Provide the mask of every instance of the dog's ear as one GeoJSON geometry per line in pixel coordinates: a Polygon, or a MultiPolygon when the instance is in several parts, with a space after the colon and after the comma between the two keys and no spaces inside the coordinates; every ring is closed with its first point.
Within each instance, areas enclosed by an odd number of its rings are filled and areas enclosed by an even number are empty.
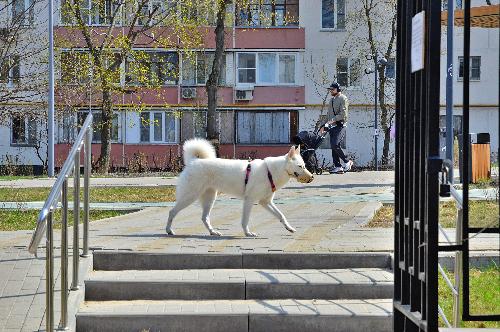
{"type": "Polygon", "coordinates": [[[299,155],[300,155],[300,146],[299,144],[297,148],[295,148],[295,153],[299,155]]]}
{"type": "Polygon", "coordinates": [[[289,151],[287,155],[288,158],[291,158],[295,155],[296,151],[295,147],[293,146],[292,146],[289,151]]]}

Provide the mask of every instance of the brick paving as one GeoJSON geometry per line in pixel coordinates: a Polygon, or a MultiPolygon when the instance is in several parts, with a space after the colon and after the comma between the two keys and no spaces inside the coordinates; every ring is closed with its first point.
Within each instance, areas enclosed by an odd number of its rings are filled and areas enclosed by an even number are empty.
{"type": "MultiPolygon", "coordinates": [[[[223,237],[210,237],[201,221],[201,208],[196,204],[181,212],[174,222],[173,227],[177,235],[173,237],[165,235],[164,228],[170,207],[148,208],[136,213],[92,223],[90,229],[90,246],[96,248],[126,250],[192,253],[284,252],[392,251],[392,229],[370,229],[361,227],[381,204],[375,201],[343,200],[335,197],[371,195],[384,195],[392,192],[393,178],[390,172],[348,173],[343,176],[319,176],[311,185],[304,185],[293,182],[276,194],[278,206],[297,230],[295,234],[288,233],[278,221],[260,206],[255,206],[251,213],[250,229],[260,235],[256,238],[244,238],[240,223],[241,211],[241,201],[222,196],[216,203],[211,218],[213,226],[223,233],[223,237]]],[[[39,258],[32,257],[26,250],[32,231],[0,232],[0,331],[36,331],[44,328],[45,288],[45,248],[39,248],[39,258]]],[[[498,249],[498,239],[486,234],[471,240],[471,246],[476,250],[498,249]]],[[[55,232],[55,272],[59,271],[59,231],[55,232]]],[[[55,304],[59,309],[59,293],[56,293],[55,304]]],[[[144,183],[153,183],[157,180],[144,180],[144,183]]],[[[69,244],[73,234],[69,230],[69,244]]],[[[176,180],[166,179],[171,184],[176,180]]],[[[56,290],[60,287],[57,279],[56,290]]]]}

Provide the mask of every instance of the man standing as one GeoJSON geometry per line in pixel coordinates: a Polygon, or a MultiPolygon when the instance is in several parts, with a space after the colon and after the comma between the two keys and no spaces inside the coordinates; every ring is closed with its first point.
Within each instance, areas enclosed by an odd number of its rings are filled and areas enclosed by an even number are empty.
{"type": "Polygon", "coordinates": [[[354,162],[347,158],[344,150],[341,145],[346,135],[346,130],[345,126],[347,121],[349,101],[346,96],[342,94],[340,85],[335,81],[328,89],[332,96],[329,107],[328,114],[328,123],[331,127],[329,131],[333,162],[333,166],[330,171],[330,173],[339,174],[350,171],[354,162]],[[345,164],[342,166],[341,161],[345,164]]]}

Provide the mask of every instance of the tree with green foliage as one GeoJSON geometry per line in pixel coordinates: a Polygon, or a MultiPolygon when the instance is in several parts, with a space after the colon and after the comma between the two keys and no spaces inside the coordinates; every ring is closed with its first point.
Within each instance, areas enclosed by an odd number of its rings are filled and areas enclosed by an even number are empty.
{"type": "Polygon", "coordinates": [[[198,2],[191,0],[178,1],[134,0],[102,0],[92,1],[92,7],[88,9],[88,2],[77,0],[64,0],[61,7],[62,22],[67,28],[57,34],[57,46],[60,50],[61,80],[59,99],[64,101],[68,109],[77,109],[92,97],[91,104],[98,104],[100,108],[100,122],[95,124],[100,133],[101,149],[99,159],[95,162],[98,172],[107,174],[110,164],[113,113],[117,108],[118,101],[126,98],[131,104],[126,107],[138,110],[143,109],[143,94],[155,94],[161,98],[161,85],[178,83],[178,55],[161,55],[139,49],[148,48],[161,48],[185,50],[189,53],[192,49],[202,47],[202,35],[199,29],[200,23],[197,13],[199,8],[198,2]]]}

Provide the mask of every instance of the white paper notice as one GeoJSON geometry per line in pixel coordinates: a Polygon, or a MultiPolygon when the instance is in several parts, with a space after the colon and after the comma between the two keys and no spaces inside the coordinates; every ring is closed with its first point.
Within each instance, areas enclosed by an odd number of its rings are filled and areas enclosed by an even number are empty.
{"type": "Polygon", "coordinates": [[[411,52],[411,73],[415,72],[424,68],[425,36],[425,12],[421,11],[415,15],[412,19],[412,29],[411,52]]]}

